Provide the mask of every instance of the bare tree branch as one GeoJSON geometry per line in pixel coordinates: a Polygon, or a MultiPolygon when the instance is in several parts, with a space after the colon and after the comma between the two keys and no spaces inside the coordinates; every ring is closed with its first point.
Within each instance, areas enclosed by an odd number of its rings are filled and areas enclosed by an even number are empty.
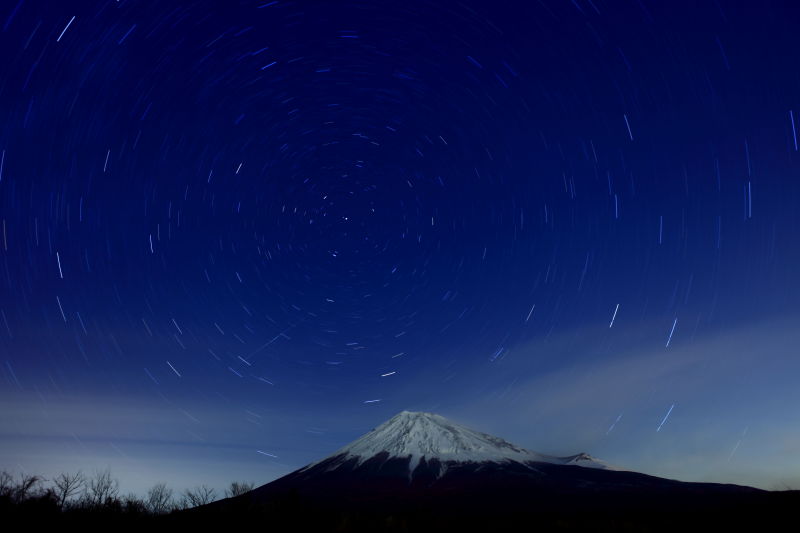
{"type": "Polygon", "coordinates": [[[201,485],[191,489],[187,489],[183,494],[182,503],[185,508],[192,507],[196,507],[210,503],[216,499],[216,491],[212,488],[205,485],[201,485]]]}
{"type": "Polygon", "coordinates": [[[236,497],[248,492],[254,488],[254,483],[242,482],[233,481],[229,487],[226,491],[226,497],[236,497]]]}
{"type": "Polygon", "coordinates": [[[82,491],[85,487],[86,479],[82,472],[78,471],[76,474],[62,473],[57,476],[52,480],[54,487],[53,491],[58,499],[59,507],[63,510],[68,500],[82,491]]]}
{"type": "Polygon", "coordinates": [[[172,489],[168,488],[166,484],[162,482],[155,485],[148,490],[147,497],[145,501],[146,506],[149,512],[153,514],[163,514],[169,512],[174,507],[173,498],[173,493],[172,489]]]}
{"type": "Polygon", "coordinates": [[[9,472],[5,471],[0,472],[0,497],[11,497],[13,488],[13,476],[9,472]]]}
{"type": "Polygon", "coordinates": [[[32,496],[43,480],[40,476],[21,473],[16,484],[13,488],[13,492],[12,496],[17,503],[20,503],[32,496]]]}
{"type": "Polygon", "coordinates": [[[86,498],[89,505],[97,507],[107,504],[117,498],[119,490],[119,481],[111,477],[110,469],[106,469],[101,471],[97,471],[94,476],[88,482],[86,494],[86,498]]]}

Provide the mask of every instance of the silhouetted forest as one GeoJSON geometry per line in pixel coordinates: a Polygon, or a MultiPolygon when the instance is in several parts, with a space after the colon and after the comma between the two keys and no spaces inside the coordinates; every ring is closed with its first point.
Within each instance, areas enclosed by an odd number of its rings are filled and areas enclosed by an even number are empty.
{"type": "Polygon", "coordinates": [[[121,494],[118,480],[112,476],[110,470],[106,469],[87,475],[82,472],[62,473],[50,480],[38,475],[20,473],[16,476],[6,471],[0,472],[0,513],[5,516],[12,515],[29,515],[38,519],[51,518],[76,519],[94,517],[148,519],[204,505],[219,499],[239,496],[253,489],[253,484],[244,482],[232,482],[221,495],[215,489],[205,485],[200,485],[177,493],[165,483],[155,483],[143,497],[134,493],[121,494]]]}
{"type": "Polygon", "coordinates": [[[71,527],[92,523],[108,525],[137,525],[152,528],[218,527],[228,530],[234,525],[249,526],[254,523],[271,531],[293,530],[394,532],[447,531],[585,531],[672,531],[684,529],[769,529],[797,523],[796,509],[800,508],[800,491],[765,493],[757,497],[744,496],[685,507],[664,502],[653,505],[615,505],[610,496],[587,506],[581,500],[559,504],[557,509],[539,505],[502,511],[493,502],[469,501],[454,505],[437,501],[393,501],[365,504],[356,501],[344,506],[340,500],[321,501],[290,491],[276,495],[266,502],[251,498],[253,484],[233,481],[222,494],[204,484],[178,493],[163,483],[154,484],[145,495],[120,494],[119,483],[107,469],[88,474],[61,474],[49,480],[37,475],[0,473],[0,515],[4,520],[33,526],[53,522],[71,527]]]}

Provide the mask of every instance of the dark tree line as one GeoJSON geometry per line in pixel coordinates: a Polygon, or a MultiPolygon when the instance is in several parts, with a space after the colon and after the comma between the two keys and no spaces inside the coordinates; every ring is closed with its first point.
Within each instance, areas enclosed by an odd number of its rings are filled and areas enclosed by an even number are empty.
{"type": "MultiPolygon", "coordinates": [[[[49,480],[41,476],[21,473],[15,476],[6,471],[0,471],[0,512],[41,513],[48,515],[75,515],[93,513],[145,516],[159,516],[204,505],[219,499],[216,490],[206,485],[201,485],[176,493],[165,483],[158,483],[151,487],[143,497],[133,494],[120,495],[119,480],[113,478],[109,469],[96,471],[93,475],[87,475],[82,472],[60,474],[49,480]]],[[[253,488],[253,483],[232,482],[222,496],[227,498],[244,494],[253,488]]]]}

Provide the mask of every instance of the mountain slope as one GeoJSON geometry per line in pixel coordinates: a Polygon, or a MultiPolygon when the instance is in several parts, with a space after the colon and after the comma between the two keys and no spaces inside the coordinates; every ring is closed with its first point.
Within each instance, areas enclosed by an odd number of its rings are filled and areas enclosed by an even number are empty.
{"type": "Polygon", "coordinates": [[[355,469],[371,459],[385,455],[385,460],[407,460],[409,478],[413,477],[421,462],[429,463],[436,461],[445,468],[449,465],[461,463],[514,463],[525,464],[534,463],[567,464],[606,469],[617,469],[584,453],[566,457],[557,457],[536,453],[512,444],[500,438],[459,425],[439,415],[428,413],[403,411],[366,434],[318,462],[308,465],[297,472],[306,472],[325,463],[328,472],[346,464],[355,469]]]}
{"type": "Polygon", "coordinates": [[[329,456],[238,497],[224,500],[205,506],[205,510],[238,513],[261,512],[290,521],[297,517],[317,516],[325,528],[350,516],[377,525],[387,517],[406,516],[422,525],[429,518],[448,522],[454,519],[470,526],[472,518],[493,522],[498,517],[540,516],[555,513],[565,516],[604,515],[627,516],[631,513],[669,513],[676,509],[705,512],[776,501],[765,492],[748,487],[708,483],[688,483],[617,469],[586,454],[556,457],[530,451],[499,438],[464,427],[435,414],[402,412],[329,456]]]}
{"type": "Polygon", "coordinates": [[[753,492],[753,488],[728,485],[681,482],[618,469],[586,454],[557,457],[529,451],[497,437],[476,431],[434,414],[404,411],[329,456],[252,491],[245,498],[254,503],[267,501],[275,495],[291,492],[305,498],[328,502],[369,502],[370,506],[399,501],[438,501],[447,505],[479,499],[482,506],[499,506],[531,505],[531,498],[535,498],[538,505],[560,505],[577,497],[591,496],[593,506],[624,493],[626,501],[635,501],[655,495],[674,494],[683,497],[698,493],[753,492]]]}

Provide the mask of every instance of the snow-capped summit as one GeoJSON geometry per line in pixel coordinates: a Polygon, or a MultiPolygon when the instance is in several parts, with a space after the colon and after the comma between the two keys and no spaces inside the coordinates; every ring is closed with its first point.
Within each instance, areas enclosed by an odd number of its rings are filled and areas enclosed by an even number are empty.
{"type": "Polygon", "coordinates": [[[558,457],[537,453],[512,444],[500,438],[468,428],[433,413],[402,411],[373,430],[322,460],[307,466],[304,470],[326,463],[328,471],[333,470],[345,464],[351,467],[357,467],[374,458],[408,460],[408,472],[411,477],[423,459],[427,462],[435,461],[442,466],[440,476],[450,463],[499,463],[512,462],[524,464],[545,463],[580,466],[605,469],[616,469],[584,453],[566,457],[558,457]]]}
{"type": "Polygon", "coordinates": [[[477,509],[500,516],[510,511],[529,512],[533,509],[549,512],[554,508],[603,510],[610,505],[626,504],[659,507],[667,494],[676,500],[692,502],[700,490],[712,495],[753,493],[756,489],[723,485],[686,483],[614,468],[584,453],[562,457],[536,453],[493,436],[463,426],[436,414],[403,411],[331,455],[240,496],[212,504],[214,509],[263,508],[272,513],[276,506],[302,501],[329,510],[350,509],[357,513],[371,513],[379,508],[389,517],[404,508],[461,515],[477,509]]]}
{"type": "Polygon", "coordinates": [[[474,462],[507,460],[528,461],[545,460],[545,457],[509,443],[502,439],[461,426],[441,416],[431,413],[403,411],[360,438],[334,453],[333,456],[344,455],[357,459],[359,464],[383,452],[387,452],[390,458],[412,457],[412,470],[422,457],[459,462],[474,462]]]}

